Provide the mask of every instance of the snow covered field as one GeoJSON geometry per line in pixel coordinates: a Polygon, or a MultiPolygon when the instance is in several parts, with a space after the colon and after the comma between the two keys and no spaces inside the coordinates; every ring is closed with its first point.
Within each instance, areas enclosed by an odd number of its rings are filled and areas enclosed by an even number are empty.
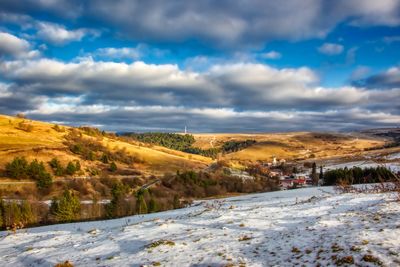
{"type": "Polygon", "coordinates": [[[400,266],[400,202],[393,202],[394,194],[336,194],[331,186],[322,188],[309,188],[243,196],[220,200],[201,201],[189,208],[114,220],[58,225],[23,230],[15,234],[0,233],[0,266],[50,266],[68,260],[76,266],[203,266],[316,266],[318,262],[323,266],[346,260],[355,262],[362,266],[373,266],[377,264],[388,266],[400,266]]]}

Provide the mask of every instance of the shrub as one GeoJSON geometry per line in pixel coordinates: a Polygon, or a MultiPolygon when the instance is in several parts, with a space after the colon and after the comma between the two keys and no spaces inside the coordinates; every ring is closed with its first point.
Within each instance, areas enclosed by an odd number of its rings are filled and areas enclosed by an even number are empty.
{"type": "Polygon", "coordinates": [[[17,124],[19,125],[15,128],[17,129],[28,132],[31,132],[33,129],[33,125],[24,121],[21,122],[17,124]]]}
{"type": "Polygon", "coordinates": [[[75,169],[77,172],[81,170],[81,165],[79,161],[77,159],[75,162],[75,169]]]}
{"type": "Polygon", "coordinates": [[[55,158],[53,158],[49,163],[50,166],[53,170],[55,175],[58,176],[63,176],[65,172],[65,171],[61,164],[59,160],[55,158]]]}
{"type": "Polygon", "coordinates": [[[13,161],[7,164],[6,165],[6,173],[9,177],[14,178],[20,179],[22,178],[26,178],[28,177],[27,173],[28,167],[28,163],[24,157],[17,157],[13,159],[13,161]]]}
{"type": "Polygon", "coordinates": [[[40,189],[45,189],[50,188],[50,187],[52,184],[53,183],[51,175],[49,173],[45,173],[39,177],[36,182],[36,186],[40,189]]]}
{"type": "Polygon", "coordinates": [[[40,177],[46,172],[43,162],[41,162],[39,163],[37,159],[35,159],[29,164],[28,171],[28,175],[32,178],[36,180],[40,177]]]}
{"type": "Polygon", "coordinates": [[[80,196],[85,196],[90,194],[91,190],[91,183],[87,179],[83,179],[77,178],[78,179],[73,179],[68,182],[68,188],[78,192],[80,196]]]}
{"type": "Polygon", "coordinates": [[[56,124],[51,128],[58,132],[65,132],[65,129],[56,124]]]}
{"type": "Polygon", "coordinates": [[[117,171],[117,165],[114,163],[116,162],[112,162],[110,165],[109,169],[112,173],[113,172],[117,171]]]}
{"type": "Polygon", "coordinates": [[[76,171],[76,167],[74,163],[73,162],[69,162],[66,168],[66,174],[70,175],[74,175],[76,171]]]}
{"type": "Polygon", "coordinates": [[[110,163],[109,162],[108,156],[107,155],[103,153],[102,158],[101,156],[101,161],[106,164],[110,163]]]}
{"type": "Polygon", "coordinates": [[[30,164],[28,170],[28,176],[35,180],[36,180],[36,184],[39,189],[43,189],[48,188],[50,187],[52,183],[52,179],[51,175],[47,172],[46,171],[43,162],[38,162],[35,158],[30,164]]]}
{"type": "Polygon", "coordinates": [[[94,127],[82,126],[78,128],[86,134],[90,136],[97,137],[101,137],[107,135],[106,132],[94,127]]]}
{"type": "Polygon", "coordinates": [[[89,174],[92,176],[96,176],[99,175],[99,170],[95,168],[87,168],[86,171],[90,173],[89,174]]]}

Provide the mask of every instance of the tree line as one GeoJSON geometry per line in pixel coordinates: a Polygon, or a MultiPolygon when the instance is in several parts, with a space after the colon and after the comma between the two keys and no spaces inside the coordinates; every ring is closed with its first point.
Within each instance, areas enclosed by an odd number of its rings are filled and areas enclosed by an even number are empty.
{"type": "Polygon", "coordinates": [[[228,171],[221,168],[212,173],[204,172],[186,171],[173,174],[165,174],[159,181],[149,188],[142,187],[149,179],[142,180],[138,178],[132,179],[103,178],[90,180],[78,179],[64,182],[62,186],[52,188],[61,194],[52,198],[50,206],[41,201],[35,200],[21,200],[3,199],[0,204],[0,228],[14,230],[32,225],[42,225],[55,223],[115,218],[139,214],[143,214],[179,208],[183,207],[194,199],[207,197],[220,196],[232,193],[245,193],[270,191],[279,189],[277,180],[261,174],[257,174],[254,179],[243,180],[239,177],[231,176],[228,171]],[[101,201],[99,193],[109,191],[106,198],[108,202],[101,201]],[[81,202],[82,199],[88,200],[88,196],[91,202],[81,202]]]}
{"type": "Polygon", "coordinates": [[[172,149],[182,151],[191,147],[195,143],[195,139],[193,135],[187,134],[183,135],[181,134],[171,133],[151,132],[146,133],[125,133],[121,135],[124,136],[130,137],[140,142],[154,144],[166,147],[172,149]]]}
{"type": "Polygon", "coordinates": [[[182,151],[188,153],[201,155],[215,159],[219,153],[230,153],[239,151],[248,147],[256,143],[256,140],[234,141],[228,141],[224,143],[221,147],[216,148],[202,149],[197,147],[193,147],[195,140],[194,136],[190,134],[185,134],[185,135],[173,133],[150,132],[148,133],[124,133],[120,135],[122,136],[129,137],[141,142],[153,144],[163,146],[172,149],[182,151]]]}
{"type": "Polygon", "coordinates": [[[224,151],[226,153],[230,153],[239,151],[251,146],[257,142],[254,140],[246,140],[244,141],[229,141],[225,142],[222,146],[222,151],[224,151]]]}
{"type": "Polygon", "coordinates": [[[387,182],[394,181],[396,178],[395,174],[390,170],[385,167],[380,166],[376,167],[362,168],[358,167],[346,168],[348,167],[325,171],[324,176],[323,174],[324,185],[350,185],[354,184],[375,183],[387,182]]]}
{"type": "MultiPolygon", "coordinates": [[[[44,162],[40,161],[40,162],[36,159],[32,160],[29,164],[25,157],[15,157],[12,161],[6,164],[5,169],[5,176],[10,178],[17,179],[31,179],[35,180],[38,188],[41,189],[47,188],[51,186],[53,181],[52,175],[46,169],[44,162]]],[[[69,161],[67,165],[63,166],[57,158],[54,158],[48,162],[49,167],[51,168],[55,176],[71,176],[80,171],[81,167],[79,160],[69,161]]]]}

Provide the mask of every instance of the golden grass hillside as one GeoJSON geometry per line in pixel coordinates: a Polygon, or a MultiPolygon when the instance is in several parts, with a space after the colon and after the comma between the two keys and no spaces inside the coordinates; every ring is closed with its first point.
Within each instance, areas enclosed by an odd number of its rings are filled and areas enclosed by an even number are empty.
{"type": "Polygon", "coordinates": [[[237,152],[226,154],[222,158],[226,160],[241,161],[271,161],[275,156],[277,159],[294,160],[298,160],[310,158],[319,158],[360,153],[367,149],[382,146],[386,141],[382,139],[354,134],[313,133],[307,132],[293,132],[291,133],[243,134],[194,134],[196,142],[194,146],[204,149],[222,146],[224,142],[231,141],[257,140],[256,144],[237,152]]]}
{"type": "MultiPolygon", "coordinates": [[[[29,161],[36,158],[40,161],[47,162],[56,156],[64,165],[73,160],[79,160],[84,170],[90,168],[101,168],[101,162],[95,161],[85,161],[77,155],[72,153],[65,143],[65,136],[71,131],[72,127],[60,126],[61,129],[57,129],[54,124],[30,120],[22,118],[0,115],[0,169],[4,170],[6,164],[12,160],[15,156],[25,156],[29,161]]],[[[101,141],[103,145],[111,150],[123,150],[127,153],[140,159],[140,163],[136,163],[131,166],[120,164],[122,168],[130,168],[138,170],[145,174],[161,174],[167,172],[174,172],[179,169],[188,168],[201,169],[207,166],[212,160],[198,155],[194,155],[172,150],[166,148],[133,142],[125,142],[120,140],[102,136],[101,141]]],[[[85,136],[85,138],[95,138],[90,136],[85,136]]],[[[84,175],[88,175],[85,171],[84,175]]]]}

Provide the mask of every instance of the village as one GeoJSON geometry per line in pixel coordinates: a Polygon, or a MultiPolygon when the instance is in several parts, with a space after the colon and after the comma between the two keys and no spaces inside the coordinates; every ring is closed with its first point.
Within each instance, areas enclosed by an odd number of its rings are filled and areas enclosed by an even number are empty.
{"type": "Polygon", "coordinates": [[[295,165],[286,164],[286,159],[281,159],[277,160],[275,156],[271,163],[266,163],[270,170],[270,176],[279,178],[279,185],[282,190],[294,189],[313,185],[313,181],[311,177],[312,168],[306,164],[305,166],[299,167],[295,165]]]}
{"type": "MultiPolygon", "coordinates": [[[[293,189],[312,186],[314,185],[312,175],[313,164],[307,163],[303,164],[302,166],[298,166],[298,164],[289,163],[284,159],[278,159],[275,156],[271,162],[261,162],[259,168],[262,169],[262,172],[267,173],[269,177],[277,178],[279,181],[279,186],[281,190],[293,189]]],[[[230,169],[230,174],[233,176],[239,177],[243,180],[253,179],[255,178],[246,171],[242,171],[233,169],[230,169]]],[[[316,171],[316,174],[319,178],[321,174],[316,171]]],[[[317,183],[321,186],[322,180],[317,183]]]]}

